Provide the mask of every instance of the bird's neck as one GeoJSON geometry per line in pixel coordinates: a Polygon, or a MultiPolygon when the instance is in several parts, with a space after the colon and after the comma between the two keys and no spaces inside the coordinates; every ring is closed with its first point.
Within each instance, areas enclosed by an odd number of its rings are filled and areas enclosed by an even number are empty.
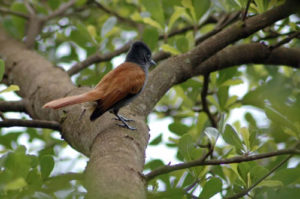
{"type": "Polygon", "coordinates": [[[141,62],[135,59],[131,59],[130,57],[126,57],[125,63],[126,62],[130,62],[136,64],[141,67],[146,74],[148,73],[148,70],[150,66],[149,64],[145,64],[144,62],[141,62]]]}

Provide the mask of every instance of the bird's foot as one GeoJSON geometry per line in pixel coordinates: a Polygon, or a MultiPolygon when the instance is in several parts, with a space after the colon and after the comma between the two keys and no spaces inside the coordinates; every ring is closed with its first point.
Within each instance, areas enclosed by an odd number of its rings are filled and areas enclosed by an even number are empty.
{"type": "Polygon", "coordinates": [[[122,122],[122,124],[115,124],[123,128],[126,128],[130,130],[136,130],[136,128],[132,127],[125,122],[122,122]]]}
{"type": "Polygon", "coordinates": [[[114,120],[121,121],[130,122],[134,121],[134,120],[126,118],[123,116],[119,115],[119,117],[114,118],[114,120]]]}

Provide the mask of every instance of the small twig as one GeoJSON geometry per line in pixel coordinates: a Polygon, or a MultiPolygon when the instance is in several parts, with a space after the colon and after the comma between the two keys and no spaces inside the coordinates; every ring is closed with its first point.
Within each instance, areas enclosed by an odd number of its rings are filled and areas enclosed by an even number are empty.
{"type": "Polygon", "coordinates": [[[293,31],[285,33],[281,33],[281,34],[274,31],[270,31],[268,35],[264,37],[260,37],[257,41],[262,41],[276,38],[280,36],[287,36],[292,34],[296,32],[293,31]]]}
{"type": "Polygon", "coordinates": [[[115,16],[120,22],[124,22],[131,26],[134,26],[135,27],[139,25],[134,21],[128,18],[123,17],[121,16],[117,13],[112,10],[111,10],[107,8],[103,5],[100,3],[96,1],[93,1],[93,2],[98,8],[102,10],[108,14],[115,16]]]}
{"type": "Polygon", "coordinates": [[[65,14],[65,11],[76,3],[76,0],[71,0],[68,2],[63,4],[56,10],[49,15],[44,18],[43,17],[43,21],[47,21],[54,18],[65,14]]]}
{"type": "Polygon", "coordinates": [[[27,112],[25,106],[25,102],[26,104],[25,100],[21,100],[19,101],[0,101],[0,111],[3,112],[27,112]]]}
{"type": "MultiPolygon", "coordinates": [[[[109,53],[102,55],[98,52],[95,53],[85,59],[84,61],[77,63],[71,67],[72,68],[68,70],[68,74],[71,76],[77,73],[91,65],[95,63],[97,63],[111,60],[112,58],[128,51],[132,42],[132,41],[128,42],[124,46],[119,49],[109,53]]],[[[171,54],[166,52],[160,51],[153,55],[153,59],[157,62],[167,58],[171,56],[171,54]]],[[[170,32],[167,36],[167,37],[171,37],[185,32],[191,29],[193,29],[193,26],[188,26],[181,29],[170,32]]],[[[215,22],[214,18],[210,17],[207,21],[199,26],[200,27],[208,23],[212,23],[215,22]]],[[[161,35],[160,34],[159,39],[164,39],[165,35],[161,35]]],[[[102,6],[102,5],[97,2],[95,2],[97,6],[102,6]]],[[[107,12],[111,12],[108,10],[107,8],[107,12]]],[[[104,6],[103,7],[105,10],[104,6]]]]}
{"type": "Polygon", "coordinates": [[[196,186],[200,181],[201,180],[197,178],[193,183],[188,186],[184,188],[185,193],[186,192],[190,191],[194,186],[195,188],[195,184],[196,186]]]}
{"type": "Polygon", "coordinates": [[[0,117],[3,121],[7,119],[5,117],[3,113],[3,112],[0,111],[0,117]]]}
{"type": "Polygon", "coordinates": [[[270,46],[269,48],[272,50],[281,46],[285,44],[290,42],[292,39],[297,37],[300,36],[300,31],[296,31],[298,32],[295,32],[291,34],[284,39],[275,44],[270,46]]]}
{"type": "Polygon", "coordinates": [[[35,12],[35,11],[28,1],[29,0],[25,0],[24,3],[27,10],[31,16],[36,15],[35,12]]]}
{"type": "Polygon", "coordinates": [[[209,109],[209,107],[207,101],[207,97],[209,82],[209,73],[205,74],[204,75],[204,79],[203,86],[201,94],[202,108],[203,110],[207,115],[210,121],[212,126],[215,128],[217,128],[217,122],[211,113],[209,109]]]}
{"type": "Polygon", "coordinates": [[[145,175],[146,182],[160,175],[172,172],[173,171],[199,166],[208,165],[216,165],[229,164],[236,163],[245,162],[262,159],[271,157],[276,156],[290,154],[300,154],[300,151],[294,148],[291,149],[288,149],[280,150],[273,152],[266,153],[254,155],[242,156],[238,156],[231,158],[225,159],[211,160],[207,160],[203,161],[203,158],[197,159],[199,160],[194,160],[189,162],[181,163],[173,165],[167,165],[159,168],[145,175]]]}
{"type": "Polygon", "coordinates": [[[2,13],[14,15],[25,19],[28,20],[29,18],[30,17],[26,14],[21,12],[13,11],[9,9],[1,7],[0,8],[0,12],[2,13]]]}
{"type": "Polygon", "coordinates": [[[220,19],[218,23],[213,30],[203,35],[197,39],[196,40],[196,45],[200,44],[201,42],[214,35],[221,31],[224,28],[231,23],[238,19],[238,17],[240,14],[240,12],[234,12],[227,15],[226,15],[220,19]]]}
{"type": "Polygon", "coordinates": [[[17,127],[15,126],[24,127],[42,128],[54,129],[53,130],[61,131],[61,127],[59,123],[58,122],[42,120],[31,120],[13,119],[7,119],[3,121],[0,121],[0,128],[5,127],[17,127]]]}
{"type": "Polygon", "coordinates": [[[246,7],[246,8],[243,13],[242,20],[243,21],[245,21],[247,16],[248,11],[250,6],[251,0],[248,0],[246,7]]]}
{"type": "MultiPolygon", "coordinates": [[[[168,35],[161,34],[159,37],[159,40],[161,40],[165,38],[166,36],[167,38],[180,34],[182,34],[190,30],[194,30],[195,26],[193,25],[189,25],[191,26],[182,27],[184,28],[174,30],[168,33],[168,35]]],[[[208,18],[195,28],[200,29],[204,26],[210,23],[216,23],[217,21],[216,17],[210,16],[208,18]]]]}
{"type": "Polygon", "coordinates": [[[239,193],[225,199],[237,199],[242,197],[246,195],[254,188],[260,183],[268,177],[275,171],[289,160],[293,155],[292,153],[291,155],[290,155],[282,161],[276,166],[260,179],[251,186],[248,188],[239,193]]]}
{"type": "Polygon", "coordinates": [[[71,76],[79,72],[83,69],[91,65],[92,64],[100,62],[107,61],[111,60],[112,58],[121,54],[129,50],[130,46],[132,42],[129,42],[125,44],[125,45],[118,49],[112,52],[102,55],[98,52],[97,52],[90,56],[85,60],[74,65],[67,71],[70,76],[71,76]]]}
{"type": "MultiPolygon", "coordinates": [[[[145,175],[146,181],[148,181],[159,175],[164,174],[177,170],[193,167],[194,166],[189,166],[185,167],[187,166],[183,165],[187,163],[180,163],[182,164],[177,164],[172,166],[170,165],[165,166],[157,169],[145,175]]],[[[202,164],[204,163],[206,159],[210,156],[214,149],[210,148],[207,153],[204,154],[200,159],[196,160],[194,160],[198,162],[196,163],[202,164]]],[[[192,161],[189,163],[194,162],[194,161],[193,161],[192,161]]]]}

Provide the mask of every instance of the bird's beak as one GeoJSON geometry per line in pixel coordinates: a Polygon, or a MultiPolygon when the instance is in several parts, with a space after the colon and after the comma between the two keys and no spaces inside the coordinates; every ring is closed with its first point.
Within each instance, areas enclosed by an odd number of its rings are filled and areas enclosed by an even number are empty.
{"type": "Polygon", "coordinates": [[[157,65],[157,63],[153,60],[151,59],[150,61],[150,65],[157,65]]]}

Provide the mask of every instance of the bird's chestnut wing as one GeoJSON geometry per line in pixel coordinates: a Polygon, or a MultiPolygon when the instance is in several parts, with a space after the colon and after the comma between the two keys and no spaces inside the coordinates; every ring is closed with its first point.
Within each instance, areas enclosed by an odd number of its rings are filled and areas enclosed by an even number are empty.
{"type": "Polygon", "coordinates": [[[104,112],[111,108],[112,106],[120,101],[126,97],[130,95],[138,94],[142,89],[145,82],[145,73],[139,65],[129,62],[125,62],[112,71],[107,74],[98,84],[95,88],[96,91],[103,94],[99,101],[100,109],[104,112]]]}

